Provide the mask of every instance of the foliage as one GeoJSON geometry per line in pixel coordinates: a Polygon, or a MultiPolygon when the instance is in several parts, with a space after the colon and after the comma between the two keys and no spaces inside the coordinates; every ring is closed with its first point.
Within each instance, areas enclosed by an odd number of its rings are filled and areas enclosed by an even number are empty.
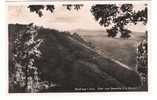
{"type": "MultiPolygon", "coordinates": [[[[53,5],[29,5],[28,7],[30,10],[30,12],[34,12],[38,14],[40,18],[41,17],[43,16],[43,10],[45,10],[46,8],[46,10],[51,12],[52,14],[55,9],[55,6],[53,5]]],[[[80,4],[63,4],[64,8],[65,6],[67,10],[71,11],[72,9],[77,10],[82,9],[80,8],[84,5],[80,4]]]]}
{"type": "MultiPolygon", "coordinates": [[[[145,8],[141,10],[136,11],[132,9],[134,8],[133,4],[120,4],[122,5],[114,4],[98,4],[91,7],[91,12],[94,17],[96,21],[98,21],[101,26],[107,27],[112,26],[110,29],[107,29],[108,35],[110,37],[114,37],[118,34],[116,33],[121,33],[121,37],[124,38],[128,38],[132,35],[129,34],[132,32],[124,27],[130,23],[137,24],[137,22],[143,22],[144,25],[146,25],[147,21],[147,7],[145,4],[145,8]]],[[[28,7],[32,13],[33,12],[38,13],[39,17],[42,17],[43,15],[42,11],[46,8],[46,10],[51,12],[52,14],[55,8],[54,5],[29,5],[28,7]]],[[[77,10],[82,9],[80,8],[84,5],[82,4],[63,4],[64,8],[65,6],[67,10],[71,11],[72,9],[77,10]]]]}
{"type": "Polygon", "coordinates": [[[143,41],[138,44],[137,51],[137,62],[138,70],[137,68],[138,72],[142,73],[147,74],[147,64],[148,62],[147,63],[148,57],[147,59],[148,54],[147,56],[148,51],[147,53],[148,49],[147,51],[148,47],[147,49],[147,41],[145,38],[143,41]]]}
{"type": "Polygon", "coordinates": [[[42,54],[39,49],[39,48],[43,41],[42,39],[37,39],[38,32],[36,31],[35,27],[31,26],[33,25],[31,24],[29,25],[28,25],[26,29],[22,30],[17,33],[14,33],[15,35],[13,43],[13,48],[11,60],[13,70],[11,74],[9,80],[10,84],[10,92],[37,92],[41,90],[41,89],[48,88],[48,82],[44,81],[41,80],[39,76],[40,74],[39,70],[37,65],[38,61],[42,55],[42,54]]]}
{"type": "Polygon", "coordinates": [[[108,32],[108,37],[115,37],[118,32],[118,31],[117,27],[113,27],[110,29],[105,30],[108,32]]]}
{"type": "Polygon", "coordinates": [[[82,9],[80,8],[84,5],[82,4],[63,4],[64,8],[65,6],[67,10],[71,11],[73,9],[78,11],[80,9],[82,9]]]}
{"type": "Polygon", "coordinates": [[[132,32],[131,31],[127,29],[125,29],[125,26],[130,23],[137,24],[137,22],[143,22],[145,25],[147,22],[147,7],[144,7],[146,8],[138,11],[133,10],[134,7],[133,4],[124,4],[120,5],[112,4],[100,4],[92,6],[91,11],[91,12],[93,15],[96,21],[98,21],[100,25],[104,26],[105,27],[113,26],[112,27],[111,29],[107,29],[108,35],[110,37],[115,37],[117,33],[121,33],[121,37],[123,38],[127,38],[131,36],[128,34],[132,32]]]}
{"type": "MultiPolygon", "coordinates": [[[[73,35],[68,32],[61,32],[56,30],[38,27],[37,26],[38,30],[34,27],[32,27],[32,24],[26,25],[20,25],[15,24],[17,25],[8,25],[13,27],[15,28],[10,29],[9,27],[9,32],[11,35],[15,35],[16,38],[12,39],[15,41],[19,35],[23,36],[27,31],[29,33],[28,29],[29,30],[34,29],[35,33],[37,32],[38,36],[34,36],[34,41],[38,40],[39,39],[44,41],[40,43],[40,47],[38,49],[40,52],[40,57],[37,57],[38,58],[33,60],[36,61],[32,64],[37,68],[39,83],[38,88],[33,88],[33,86],[29,84],[27,85],[32,88],[31,91],[24,87],[26,82],[25,79],[25,70],[22,70],[24,79],[25,80],[19,81],[16,82],[22,84],[23,81],[24,85],[22,86],[14,83],[17,77],[9,78],[10,82],[10,83],[15,91],[12,92],[17,92],[18,89],[23,91],[21,92],[52,92],[57,91],[61,92],[66,91],[74,91],[74,88],[78,87],[80,88],[84,88],[84,87],[88,88],[95,87],[131,87],[136,87],[141,85],[140,83],[140,79],[139,75],[135,72],[131,70],[129,70],[122,65],[105,56],[103,56],[96,51],[84,41],[81,37],[74,33],[73,35]],[[92,68],[94,67],[99,71],[94,71],[96,70],[92,68]],[[55,83],[56,85],[55,87],[51,82],[55,83]],[[27,29],[24,27],[28,27],[27,29]],[[20,88],[16,88],[16,86],[18,87],[20,88]]],[[[17,75],[15,74],[16,70],[14,70],[14,73],[10,73],[10,77],[17,75]]],[[[29,82],[29,83],[33,83],[33,81],[36,85],[36,80],[34,80],[29,82]]],[[[32,71],[31,75],[32,79],[34,77],[33,73],[32,71]]],[[[16,44],[14,44],[13,48],[17,48],[16,44]]],[[[8,46],[10,47],[9,51],[13,51],[11,49],[12,46],[8,46]]],[[[23,62],[27,65],[29,65],[28,62],[23,62]]],[[[14,63],[13,65],[15,69],[17,69],[14,63]]],[[[17,52],[22,52],[23,54],[23,51],[19,51],[17,52]]],[[[21,62],[21,58],[17,58],[20,60],[21,62]]],[[[12,62],[8,63],[12,65],[12,62]]],[[[13,43],[15,42],[11,42],[11,44],[13,43]]],[[[24,68],[23,66],[20,67],[24,68]]],[[[30,40],[29,37],[28,40],[30,40]]],[[[21,48],[23,48],[22,45],[21,48]]],[[[11,72],[11,70],[8,71],[11,72]]],[[[22,75],[19,76],[22,77],[22,75]]],[[[36,57],[35,55],[33,56],[36,57]]],[[[13,58],[15,57],[10,57],[13,58]]],[[[11,67],[10,65],[9,68],[11,67]]]]}
{"type": "Polygon", "coordinates": [[[105,27],[109,26],[112,22],[109,20],[112,20],[117,16],[118,12],[118,7],[114,4],[106,4],[104,5],[97,5],[93,6],[92,5],[91,12],[95,18],[95,20],[99,22],[99,24],[105,26],[105,27]]]}
{"type": "Polygon", "coordinates": [[[147,24],[148,14],[148,8],[146,6],[143,10],[139,10],[139,11],[133,13],[133,20],[132,20],[134,24],[137,24],[137,22],[142,21],[145,26],[147,24]]]}
{"type": "Polygon", "coordinates": [[[42,9],[43,11],[45,7],[46,9],[46,10],[51,12],[52,14],[55,8],[54,9],[54,5],[44,5],[46,6],[42,5],[29,5],[28,7],[30,10],[30,12],[34,12],[38,14],[40,18],[41,17],[43,16],[42,9]]]}
{"type": "MultiPolygon", "coordinates": [[[[147,45],[148,47],[147,40],[148,39],[144,39],[143,41],[138,44],[137,51],[137,56],[136,61],[137,59],[137,65],[136,65],[138,73],[140,74],[142,82],[143,87],[147,86],[147,82],[148,72],[148,49],[147,45]]],[[[146,30],[146,34],[147,36],[147,32],[146,30]]]]}

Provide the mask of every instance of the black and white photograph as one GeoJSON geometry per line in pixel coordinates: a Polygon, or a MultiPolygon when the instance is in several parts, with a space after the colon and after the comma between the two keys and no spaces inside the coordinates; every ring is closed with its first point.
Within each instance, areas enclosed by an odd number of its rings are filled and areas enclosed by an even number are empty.
{"type": "Polygon", "coordinates": [[[61,93],[68,92],[115,92],[148,91],[148,37],[150,33],[148,30],[149,4],[145,3],[107,3],[67,3],[32,5],[28,4],[28,5],[17,4],[7,6],[8,26],[8,48],[9,46],[8,89],[8,93],[52,93],[57,92],[61,93]]]}

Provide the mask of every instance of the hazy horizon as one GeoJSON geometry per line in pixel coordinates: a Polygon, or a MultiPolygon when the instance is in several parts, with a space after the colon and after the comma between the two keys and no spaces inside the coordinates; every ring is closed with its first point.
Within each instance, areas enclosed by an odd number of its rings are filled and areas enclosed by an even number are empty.
{"type": "MultiPolygon", "coordinates": [[[[73,10],[69,11],[64,7],[63,6],[58,4],[59,5],[55,5],[55,9],[53,13],[48,12],[50,11],[44,11],[43,9],[43,16],[41,17],[37,16],[39,15],[33,12],[30,12],[26,5],[21,6],[17,5],[8,6],[8,23],[11,24],[19,23],[20,24],[28,24],[33,22],[35,25],[42,26],[46,28],[51,28],[56,29],[62,31],[68,31],[81,29],[82,30],[101,30],[105,31],[106,29],[105,27],[98,25],[100,24],[96,21],[95,21],[94,17],[90,11],[90,9],[92,5],[87,4],[82,7],[79,11],[73,10]]],[[[132,31],[143,32],[146,30],[146,26],[141,23],[140,23],[136,25],[131,25],[125,26],[132,31]]],[[[135,9],[140,9],[144,7],[144,4],[139,4],[141,5],[134,5],[135,9]]]]}

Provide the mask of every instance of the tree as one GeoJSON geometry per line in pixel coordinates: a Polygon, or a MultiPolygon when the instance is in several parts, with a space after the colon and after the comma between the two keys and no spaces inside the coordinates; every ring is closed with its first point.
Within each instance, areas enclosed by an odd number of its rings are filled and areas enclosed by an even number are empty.
{"type": "MultiPolygon", "coordinates": [[[[46,10],[51,12],[52,14],[55,9],[55,6],[53,5],[29,5],[28,7],[30,10],[30,12],[34,12],[38,14],[40,18],[41,16],[42,18],[43,14],[42,11],[46,9],[46,10]]],[[[64,8],[65,6],[67,10],[71,11],[72,9],[77,10],[82,9],[80,8],[84,5],[82,4],[63,4],[64,8]]]]}
{"type": "Polygon", "coordinates": [[[28,25],[27,28],[21,30],[16,33],[15,31],[14,35],[14,39],[15,37],[13,44],[13,49],[11,62],[13,67],[13,70],[10,76],[10,85],[11,83],[10,89],[11,87],[10,92],[37,92],[41,90],[41,88],[46,87],[48,87],[48,82],[42,81],[39,76],[40,74],[39,70],[38,69],[37,63],[40,58],[42,55],[39,49],[39,48],[43,41],[42,39],[37,39],[38,32],[36,31],[36,27],[33,26],[33,23],[32,23],[28,25]]]}
{"type": "Polygon", "coordinates": [[[98,21],[100,25],[105,26],[103,27],[107,27],[111,26],[111,28],[109,29],[107,29],[108,35],[110,37],[114,37],[118,34],[116,33],[121,33],[121,37],[123,38],[127,38],[130,37],[130,34],[128,34],[132,32],[124,27],[130,23],[132,23],[136,25],[138,21],[139,22],[143,22],[144,26],[147,22],[147,7],[145,7],[145,9],[140,10],[136,11],[132,9],[134,8],[133,4],[124,4],[120,5],[112,4],[102,4],[104,5],[99,4],[97,5],[92,6],[91,11],[91,12],[93,15],[96,21],[98,21]]]}
{"type": "MultiPolygon", "coordinates": [[[[13,71],[14,69],[13,74],[10,75],[11,79],[11,86],[16,88],[13,88],[24,92],[36,92],[40,91],[43,87],[45,88],[50,86],[51,83],[42,80],[39,76],[40,76],[40,72],[38,66],[38,61],[42,55],[42,54],[39,49],[40,45],[44,42],[43,41],[42,39],[37,38],[38,32],[35,26],[34,27],[32,23],[28,25],[26,29],[22,29],[15,34],[14,41],[13,43],[14,47],[12,59],[13,71]]],[[[112,28],[111,29],[107,29],[108,35],[110,37],[115,37],[120,31],[122,39],[123,38],[127,38],[131,36],[128,34],[132,32],[124,27],[129,23],[137,24],[137,22],[143,22],[143,24],[147,24],[147,6],[146,8],[142,10],[136,11],[133,10],[133,5],[131,4],[116,5],[114,4],[106,4],[104,5],[98,5],[92,6],[91,11],[95,18],[99,23],[99,24],[105,26],[103,27],[107,27],[113,24],[112,28]]],[[[40,18],[41,17],[43,16],[43,10],[49,11],[53,13],[55,9],[54,5],[31,5],[27,7],[30,9],[30,12],[34,12],[38,14],[40,18]]],[[[66,7],[67,10],[71,11],[72,9],[77,10],[78,10],[84,5],[76,4],[65,4],[62,6],[66,7]]],[[[78,37],[75,33],[73,37],[74,37],[80,40],[79,35],[78,37]]],[[[140,59],[140,61],[145,61],[145,59],[143,60],[140,59]]],[[[139,53],[143,56],[145,54],[139,53]]],[[[87,44],[91,46],[92,48],[91,44],[87,44]]],[[[138,47],[142,48],[143,46],[138,47]]],[[[139,50],[140,53],[140,49],[139,50]]]]}
{"type": "MultiPolygon", "coordinates": [[[[95,18],[95,20],[99,22],[99,24],[105,27],[107,27],[111,26],[111,28],[109,29],[107,29],[108,35],[110,37],[114,37],[118,34],[116,33],[121,33],[121,37],[124,38],[129,38],[130,36],[131,31],[125,28],[127,27],[124,27],[130,23],[137,24],[137,22],[143,22],[144,25],[146,25],[147,21],[147,5],[145,5],[145,8],[141,10],[136,11],[132,9],[134,8],[133,4],[124,4],[120,5],[114,4],[99,4],[91,7],[91,12],[95,18]]],[[[32,13],[33,12],[38,13],[39,17],[42,17],[43,15],[42,11],[46,9],[46,10],[51,12],[52,14],[55,9],[55,6],[53,5],[29,5],[28,7],[32,13]]],[[[77,10],[82,9],[80,8],[84,5],[82,4],[63,4],[64,8],[65,6],[67,10],[71,11],[72,9],[77,10]]]]}
{"type": "Polygon", "coordinates": [[[137,71],[141,77],[142,84],[142,88],[143,86],[146,90],[148,87],[147,86],[148,82],[147,84],[148,74],[148,42],[147,37],[148,33],[146,30],[145,35],[146,33],[146,39],[144,39],[139,43],[137,47],[137,51],[135,52],[137,52],[136,63],[137,71]]]}
{"type": "Polygon", "coordinates": [[[28,7],[30,10],[30,12],[34,12],[38,14],[40,18],[41,17],[43,16],[42,9],[43,11],[46,7],[46,10],[51,12],[52,14],[55,8],[54,5],[44,5],[46,6],[42,5],[29,5],[28,7]]]}

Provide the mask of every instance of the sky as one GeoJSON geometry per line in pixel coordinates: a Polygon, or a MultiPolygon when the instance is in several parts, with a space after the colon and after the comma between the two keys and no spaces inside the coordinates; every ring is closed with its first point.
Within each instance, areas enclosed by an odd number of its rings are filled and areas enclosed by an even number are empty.
{"type": "MultiPolygon", "coordinates": [[[[78,11],[75,10],[69,11],[64,7],[62,5],[56,4],[55,7],[54,13],[49,13],[51,12],[43,10],[43,16],[41,17],[38,16],[38,14],[31,12],[29,10],[26,5],[20,6],[22,5],[9,5],[8,8],[8,23],[11,24],[11,23],[13,24],[17,23],[22,24],[28,24],[32,22],[36,25],[41,26],[48,28],[51,28],[63,31],[75,30],[79,29],[92,30],[103,30],[107,29],[102,26],[101,27],[97,21],[95,21],[94,17],[90,11],[91,5],[87,4],[85,5],[78,11]]],[[[129,25],[126,27],[133,31],[142,32],[143,32],[146,30],[146,26],[145,26],[141,23],[136,25],[129,25]]],[[[135,5],[135,10],[141,9],[145,6],[142,4],[140,5],[135,5]]]]}

